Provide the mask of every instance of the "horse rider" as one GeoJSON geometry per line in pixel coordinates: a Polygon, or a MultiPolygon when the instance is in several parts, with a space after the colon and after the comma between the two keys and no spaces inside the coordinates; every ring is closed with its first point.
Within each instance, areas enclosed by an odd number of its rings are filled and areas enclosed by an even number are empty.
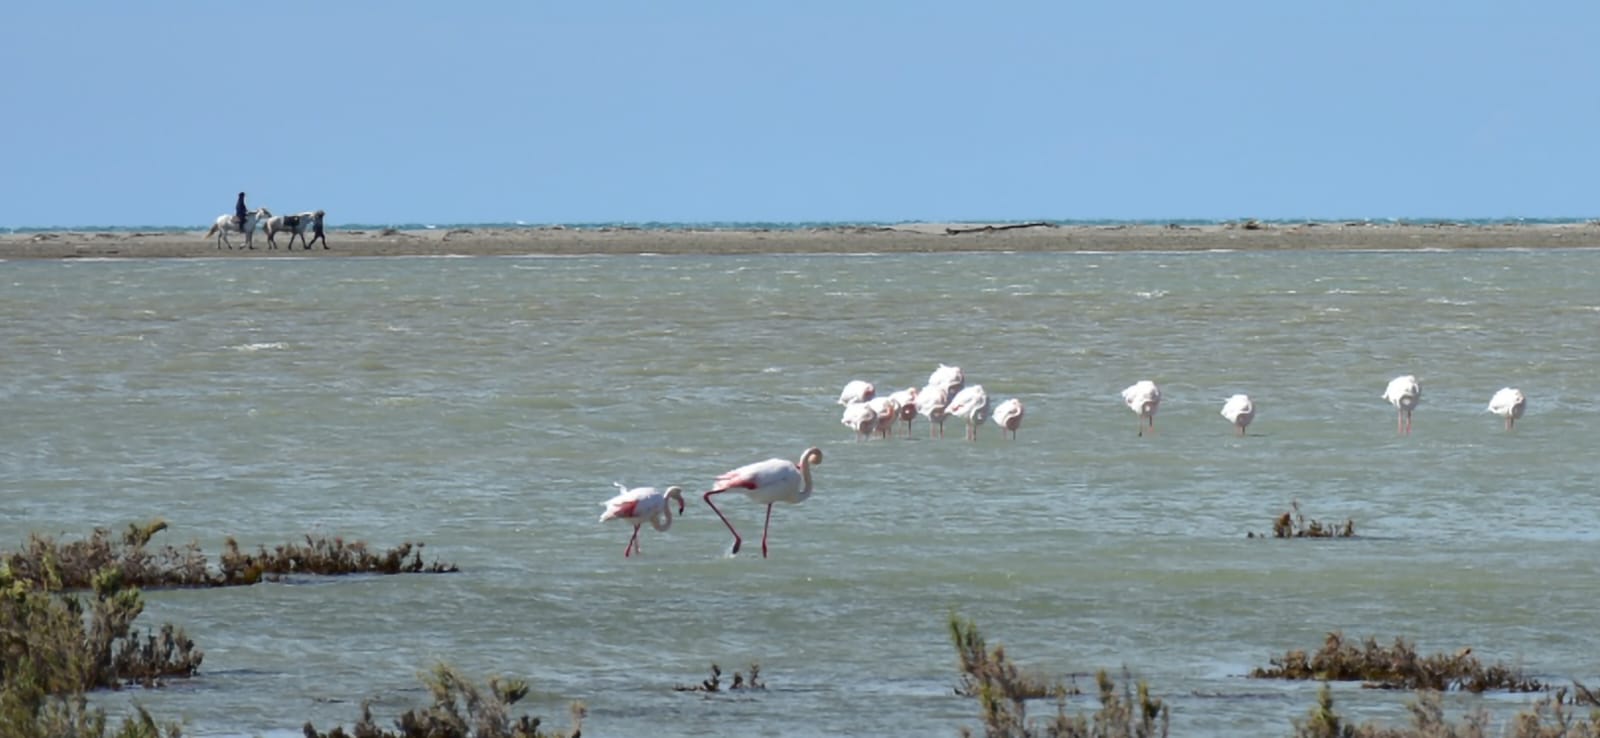
{"type": "Polygon", "coordinates": [[[245,192],[240,192],[237,198],[235,210],[235,217],[238,223],[239,230],[243,233],[248,215],[248,210],[245,203],[245,192]]]}

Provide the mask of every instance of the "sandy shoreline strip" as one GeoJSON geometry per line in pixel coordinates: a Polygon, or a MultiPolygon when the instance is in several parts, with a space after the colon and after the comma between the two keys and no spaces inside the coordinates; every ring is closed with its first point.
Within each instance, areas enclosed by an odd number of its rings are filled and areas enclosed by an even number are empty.
{"type": "MultiPolygon", "coordinates": [[[[1439,249],[1600,247],[1600,222],[1526,225],[1352,223],[1259,224],[1251,222],[1201,226],[924,223],[889,226],[838,226],[774,230],[753,229],[595,228],[536,227],[403,230],[328,230],[331,249],[293,250],[294,256],[541,255],[629,254],[892,253],[987,251],[1049,252],[1104,251],[1439,249]]],[[[257,233],[254,250],[244,250],[241,238],[234,237],[236,249],[216,249],[203,230],[160,232],[81,232],[66,230],[31,233],[0,234],[0,259],[270,257],[292,253],[285,248],[269,249],[264,235],[257,233]]]]}

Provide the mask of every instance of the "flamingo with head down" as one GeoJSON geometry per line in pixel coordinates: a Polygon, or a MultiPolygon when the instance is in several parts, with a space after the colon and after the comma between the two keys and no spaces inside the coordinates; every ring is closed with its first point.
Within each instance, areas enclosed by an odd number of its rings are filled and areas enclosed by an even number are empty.
{"type": "Polygon", "coordinates": [[[753,501],[766,504],[767,509],[762,538],[762,558],[768,557],[768,535],[773,504],[780,502],[795,504],[803,502],[811,496],[813,490],[811,469],[822,462],[823,455],[818,447],[810,447],[803,452],[797,463],[777,458],[748,464],[719,475],[712,490],[704,493],[703,498],[734,536],[730,554],[737,554],[742,544],[742,537],[711,500],[714,495],[731,491],[744,493],[753,501]]]}
{"type": "Polygon", "coordinates": [[[1397,407],[1397,433],[1408,436],[1412,430],[1412,413],[1421,400],[1422,394],[1419,381],[1412,375],[1403,375],[1391,380],[1381,398],[1397,407]]]}
{"type": "Polygon", "coordinates": [[[911,425],[918,412],[917,403],[916,403],[918,392],[915,386],[894,392],[890,396],[890,400],[895,403],[898,419],[905,422],[907,438],[911,437],[911,425]]]}
{"type": "Polygon", "coordinates": [[[640,528],[647,521],[658,531],[666,531],[672,526],[673,514],[669,503],[675,501],[680,515],[684,512],[684,501],[681,489],[676,486],[667,487],[664,491],[653,487],[645,487],[630,489],[618,482],[613,483],[620,491],[618,495],[602,504],[606,509],[598,521],[620,520],[632,523],[633,532],[624,552],[625,558],[636,552],[641,552],[638,541],[640,528]]]}
{"type": "Polygon", "coordinates": [[[1126,405],[1139,416],[1139,436],[1144,436],[1147,427],[1152,434],[1154,430],[1154,416],[1161,401],[1161,393],[1159,388],[1153,381],[1144,380],[1134,384],[1123,390],[1122,397],[1126,405]]]}
{"type": "Polygon", "coordinates": [[[1246,427],[1252,422],[1255,415],[1255,410],[1251,398],[1245,394],[1235,394],[1226,400],[1219,414],[1232,423],[1236,429],[1236,435],[1241,436],[1246,435],[1246,427]]]}
{"type": "Polygon", "coordinates": [[[854,403],[862,403],[872,400],[875,396],[875,388],[872,383],[861,380],[852,380],[845,385],[838,399],[838,404],[847,406],[854,403]]]}
{"type": "Polygon", "coordinates": [[[963,418],[966,422],[966,440],[976,441],[978,427],[987,419],[990,405],[985,389],[980,385],[975,384],[966,386],[952,399],[946,409],[948,415],[963,418]]]}
{"type": "Polygon", "coordinates": [[[1504,428],[1507,432],[1512,430],[1516,421],[1523,416],[1526,406],[1526,397],[1519,389],[1507,387],[1495,392],[1486,410],[1499,416],[1504,419],[1504,428]]]}
{"type": "Polygon", "coordinates": [[[1008,432],[1012,440],[1016,440],[1016,435],[1024,416],[1024,407],[1018,398],[1011,398],[1001,403],[995,407],[992,417],[994,422],[1001,427],[1003,439],[1008,432]]]}

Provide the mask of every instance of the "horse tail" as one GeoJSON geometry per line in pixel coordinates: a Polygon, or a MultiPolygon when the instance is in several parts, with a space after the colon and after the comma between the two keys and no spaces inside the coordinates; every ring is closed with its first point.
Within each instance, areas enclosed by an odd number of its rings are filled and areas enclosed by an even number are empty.
{"type": "Polygon", "coordinates": [[[214,235],[218,232],[218,226],[214,223],[210,230],[206,233],[205,237],[210,237],[214,235]]]}

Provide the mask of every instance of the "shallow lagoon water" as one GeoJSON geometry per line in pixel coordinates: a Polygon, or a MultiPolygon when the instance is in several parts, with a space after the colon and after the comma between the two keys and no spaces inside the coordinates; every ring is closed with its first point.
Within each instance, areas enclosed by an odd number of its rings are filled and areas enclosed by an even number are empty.
{"type": "MultiPolygon", "coordinates": [[[[298,735],[302,723],[350,725],[368,699],[381,719],[426,701],[418,674],[445,660],[470,675],[506,674],[530,680],[528,710],[562,726],[569,699],[589,704],[588,735],[948,735],[975,722],[976,704],[953,695],[957,663],[944,629],[952,611],[971,618],[1022,663],[1092,688],[1094,669],[1128,670],[1172,706],[1176,736],[1279,736],[1313,704],[1317,685],[1253,681],[1243,674],[1290,649],[1317,647],[1326,633],[1412,639],[1425,654],[1465,647],[1544,679],[1596,681],[1597,412],[1600,250],[1459,252],[1115,253],[50,261],[0,263],[0,480],[9,514],[0,520],[0,546],[17,546],[30,531],[72,537],[161,515],[172,525],[156,542],[197,542],[213,557],[229,535],[248,548],[329,534],[385,547],[422,540],[426,557],[458,564],[460,574],[303,580],[227,590],[150,592],[143,624],[178,623],[207,654],[199,677],[167,688],[98,695],[113,710],[135,701],[201,735],[298,735]],[[846,380],[868,379],[884,390],[921,385],[939,361],[959,365],[996,400],[1019,396],[1029,412],[1015,443],[990,425],[968,444],[955,423],[937,440],[919,419],[912,438],[854,442],[834,401],[846,380]],[[762,508],[730,495],[723,507],[748,541],[739,557],[724,556],[731,537],[698,496],[722,470],[772,456],[794,458],[809,444],[824,448],[812,500],[773,512],[771,559],[758,556],[762,508]],[[642,557],[622,559],[628,528],[595,522],[613,483],[684,486],[692,504],[668,534],[644,530],[642,557]],[[1355,522],[1356,540],[1253,541],[1295,500],[1312,519],[1355,522]],[[705,678],[713,661],[729,672],[759,661],[767,691],[706,697],[672,690],[705,678]],[[1425,393],[1411,438],[1398,437],[1382,388],[1403,372],[1419,376],[1425,393]],[[1144,377],[1164,388],[1155,435],[1141,439],[1118,391],[1144,377]],[[1483,407],[1506,384],[1529,394],[1529,414],[1510,435],[1483,407]],[[1231,393],[1249,392],[1260,413],[1242,440],[1217,412],[1231,393]]],[[[1406,696],[1337,685],[1339,708],[1354,718],[1402,720],[1406,696]]],[[[1481,705],[1506,716],[1531,696],[1451,697],[1451,710],[1481,705]]]]}

